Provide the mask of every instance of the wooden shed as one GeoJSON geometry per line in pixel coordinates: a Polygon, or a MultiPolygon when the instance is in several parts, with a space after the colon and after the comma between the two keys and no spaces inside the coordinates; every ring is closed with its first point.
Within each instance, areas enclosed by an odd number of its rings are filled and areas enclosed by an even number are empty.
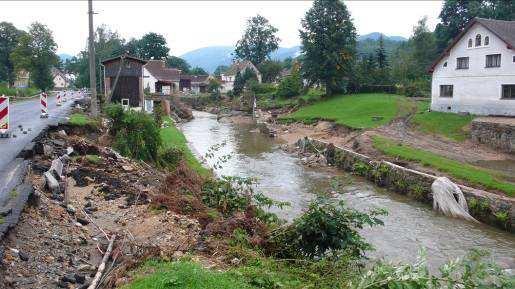
{"type": "Polygon", "coordinates": [[[104,67],[104,86],[106,97],[111,95],[111,102],[116,102],[133,107],[142,107],[144,102],[143,73],[143,67],[147,62],[141,59],[125,54],[119,56],[103,60],[102,63],[104,67]]]}

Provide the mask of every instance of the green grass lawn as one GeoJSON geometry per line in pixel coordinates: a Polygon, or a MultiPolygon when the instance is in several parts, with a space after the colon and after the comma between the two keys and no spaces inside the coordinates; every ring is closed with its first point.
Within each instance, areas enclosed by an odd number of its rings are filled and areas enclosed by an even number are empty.
{"type": "Polygon", "coordinates": [[[188,147],[186,138],[180,130],[176,128],[170,118],[165,118],[164,121],[168,123],[168,127],[161,129],[160,133],[162,140],[164,149],[172,147],[176,147],[180,149],[184,152],[187,162],[189,166],[200,174],[206,176],[209,171],[201,165],[197,158],[196,158],[188,147]]]}
{"type": "Polygon", "coordinates": [[[425,166],[431,167],[443,172],[447,173],[453,177],[466,181],[469,183],[479,185],[488,189],[492,189],[504,192],[509,196],[515,196],[515,184],[501,180],[503,176],[499,173],[486,169],[480,168],[464,163],[446,158],[442,156],[426,151],[413,148],[405,145],[401,145],[391,140],[377,136],[373,138],[373,146],[385,154],[403,159],[420,163],[425,166]]]}
{"type": "Polygon", "coordinates": [[[412,123],[415,124],[416,128],[422,132],[441,135],[456,141],[464,141],[469,135],[466,128],[471,122],[475,116],[469,115],[461,115],[453,113],[448,113],[432,111],[428,113],[428,109],[430,105],[430,100],[426,101],[421,101],[417,103],[418,109],[416,115],[412,118],[412,123]]]}
{"type": "Polygon", "coordinates": [[[303,107],[294,113],[282,117],[283,120],[287,120],[300,121],[310,123],[319,120],[324,120],[333,121],[339,124],[358,129],[378,127],[389,122],[396,116],[401,114],[408,101],[405,97],[391,94],[368,93],[366,94],[340,95],[303,107]],[[383,117],[378,120],[373,120],[373,117],[383,117]]]}
{"type": "Polygon", "coordinates": [[[71,125],[80,126],[84,126],[92,122],[92,120],[87,116],[83,114],[77,113],[75,113],[70,116],[69,122],[71,125]]]}
{"type": "Polygon", "coordinates": [[[205,269],[196,263],[183,261],[173,262],[169,262],[149,261],[143,266],[142,270],[153,270],[152,274],[137,277],[132,283],[121,288],[126,289],[165,289],[169,288],[180,289],[228,289],[239,288],[243,289],[250,288],[259,288],[250,285],[244,281],[242,277],[226,272],[221,272],[205,269]]]}

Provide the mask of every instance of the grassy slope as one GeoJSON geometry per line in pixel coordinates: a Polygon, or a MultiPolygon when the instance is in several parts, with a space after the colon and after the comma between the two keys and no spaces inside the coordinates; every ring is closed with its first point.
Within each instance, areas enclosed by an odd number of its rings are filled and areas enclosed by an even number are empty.
{"type": "Polygon", "coordinates": [[[515,184],[500,180],[498,173],[485,169],[480,168],[464,163],[448,159],[430,152],[413,148],[405,145],[400,145],[389,139],[378,137],[373,137],[373,147],[388,155],[401,158],[406,160],[419,162],[425,166],[433,167],[438,170],[449,174],[458,179],[464,180],[470,183],[479,185],[488,189],[492,189],[504,192],[509,196],[515,196],[515,184]]]}
{"type": "Polygon", "coordinates": [[[167,128],[162,128],[160,132],[162,139],[164,148],[177,147],[181,149],[185,154],[187,162],[189,166],[202,175],[208,174],[208,169],[204,168],[193,154],[187,145],[187,141],[185,137],[180,130],[175,127],[169,118],[167,118],[164,120],[170,124],[167,128]]]}
{"type": "Polygon", "coordinates": [[[296,121],[311,122],[318,119],[333,121],[339,124],[355,128],[371,128],[380,126],[389,122],[398,114],[403,102],[407,102],[406,98],[398,95],[372,93],[368,94],[340,95],[302,108],[290,115],[283,117],[285,119],[291,119],[296,121]],[[376,121],[371,119],[375,116],[379,116],[383,119],[376,121]]]}
{"type": "Polygon", "coordinates": [[[76,113],[75,113],[70,116],[69,122],[71,125],[80,126],[84,126],[93,122],[89,117],[84,114],[76,113]]]}
{"type": "Polygon", "coordinates": [[[418,103],[418,113],[413,117],[412,121],[421,132],[442,135],[456,141],[462,141],[466,139],[468,135],[464,128],[470,124],[474,117],[471,115],[461,115],[453,113],[435,112],[436,111],[429,112],[427,111],[431,101],[423,101],[418,103]]]}

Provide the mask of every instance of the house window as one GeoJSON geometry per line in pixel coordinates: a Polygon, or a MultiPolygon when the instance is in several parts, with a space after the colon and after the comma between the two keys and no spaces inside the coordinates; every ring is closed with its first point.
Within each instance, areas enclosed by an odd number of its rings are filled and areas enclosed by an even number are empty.
{"type": "Polygon", "coordinates": [[[509,84],[507,85],[502,85],[502,99],[515,99],[515,84],[509,84]]]}
{"type": "Polygon", "coordinates": [[[453,85],[440,85],[440,97],[453,97],[453,85]]]}
{"type": "Polygon", "coordinates": [[[469,67],[469,57],[461,57],[457,58],[457,69],[468,69],[469,67]]]}
{"type": "Polygon", "coordinates": [[[484,40],[484,44],[485,46],[489,45],[489,36],[485,36],[484,40]]]}
{"type": "Polygon", "coordinates": [[[513,62],[515,62],[515,56],[513,56],[513,62]]]}
{"type": "MultiPolygon", "coordinates": [[[[444,62],[443,67],[447,67],[447,62],[444,62]]],[[[514,57],[514,62],[515,60],[515,55],[514,57]]]]}
{"type": "Polygon", "coordinates": [[[476,48],[477,46],[481,46],[481,35],[479,34],[477,34],[475,40],[475,44],[476,48]]]}
{"type": "Polygon", "coordinates": [[[500,67],[501,65],[501,54],[494,54],[490,55],[486,55],[486,66],[487,68],[496,67],[500,67]]]}
{"type": "Polygon", "coordinates": [[[468,42],[468,47],[471,48],[473,44],[473,43],[472,39],[469,39],[468,42]]]}

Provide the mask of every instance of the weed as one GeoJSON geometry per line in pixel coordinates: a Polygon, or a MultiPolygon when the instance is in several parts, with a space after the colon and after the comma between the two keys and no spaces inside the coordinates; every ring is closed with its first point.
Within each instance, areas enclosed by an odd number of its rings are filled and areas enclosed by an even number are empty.
{"type": "Polygon", "coordinates": [[[18,195],[18,193],[14,188],[9,194],[11,198],[16,198],[18,195]]]}
{"type": "Polygon", "coordinates": [[[509,215],[507,211],[500,211],[495,213],[496,220],[503,224],[506,224],[509,218],[509,215]]]}
{"type": "Polygon", "coordinates": [[[85,158],[89,163],[96,165],[100,164],[102,161],[101,157],[97,155],[86,155],[85,158]]]}
{"type": "Polygon", "coordinates": [[[364,162],[358,161],[353,165],[353,172],[361,176],[367,176],[371,168],[370,164],[364,162]]]}

